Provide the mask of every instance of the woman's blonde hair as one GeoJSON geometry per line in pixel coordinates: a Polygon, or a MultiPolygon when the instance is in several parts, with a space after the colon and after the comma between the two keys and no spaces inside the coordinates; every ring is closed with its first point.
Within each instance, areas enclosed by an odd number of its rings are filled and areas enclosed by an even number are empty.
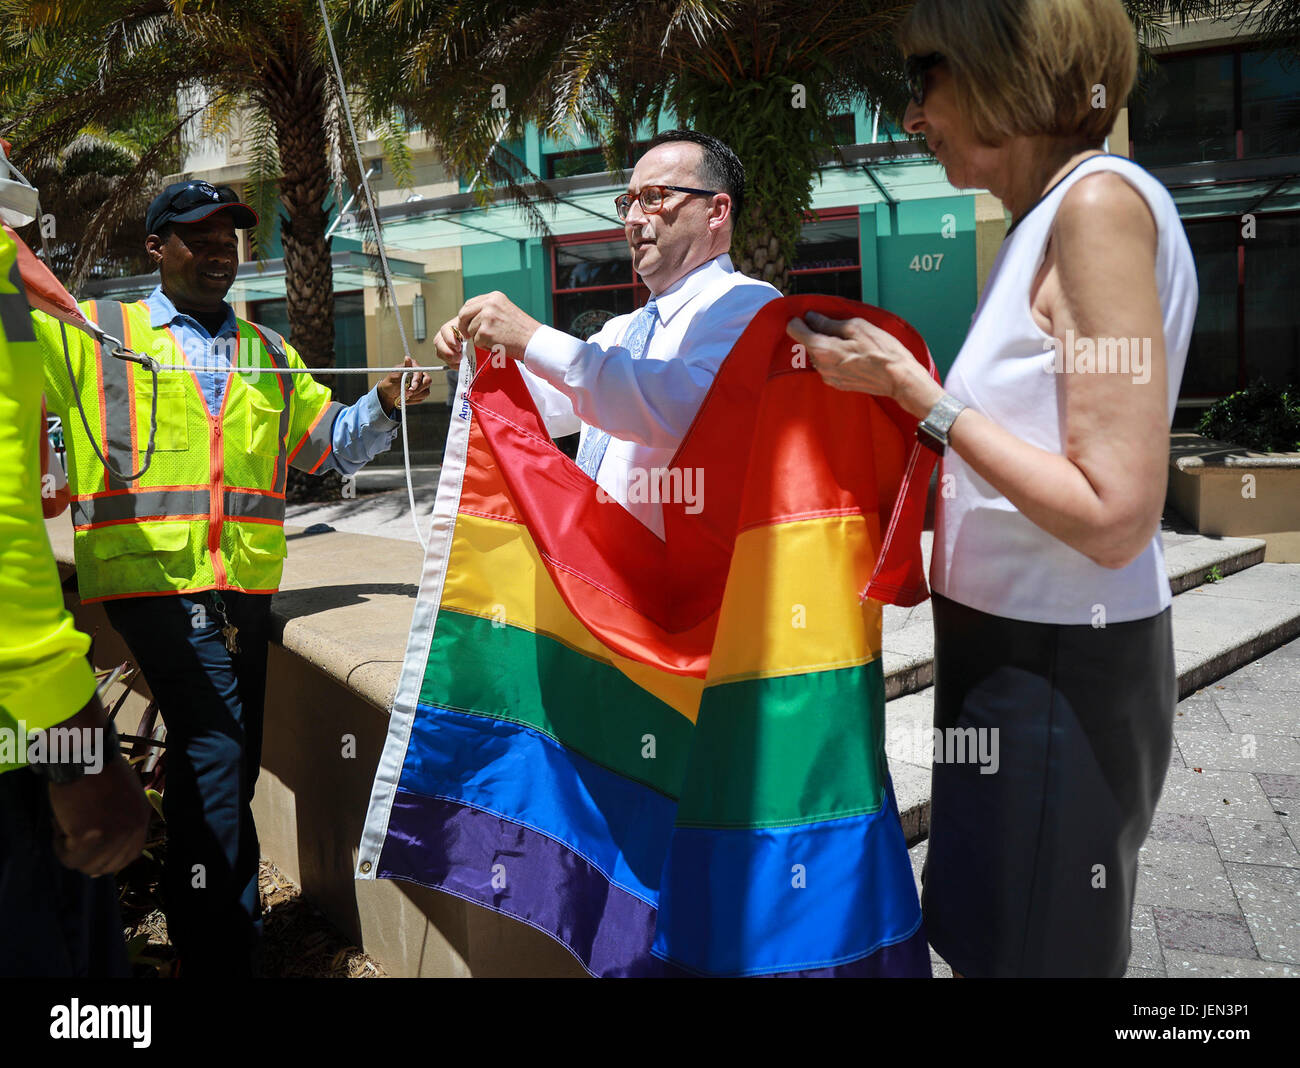
{"type": "Polygon", "coordinates": [[[1109,134],[1137,76],[1135,30],[1119,0],[918,0],[903,22],[898,39],[904,55],[942,54],[953,76],[959,107],[981,141],[996,145],[1011,136],[1051,135],[1078,138],[1097,145],[1109,134]]]}

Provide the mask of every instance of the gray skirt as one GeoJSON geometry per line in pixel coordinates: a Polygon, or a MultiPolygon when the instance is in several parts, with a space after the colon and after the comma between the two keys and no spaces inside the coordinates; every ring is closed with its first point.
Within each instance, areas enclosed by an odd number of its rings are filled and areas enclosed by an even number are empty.
{"type": "Polygon", "coordinates": [[[935,594],[935,762],[933,766],[931,827],[921,898],[929,943],[955,970],[966,976],[1123,976],[1128,959],[1138,852],[1147,834],[1169,764],[1177,690],[1169,609],[1151,618],[1099,627],[1021,622],[986,614],[935,594]]]}

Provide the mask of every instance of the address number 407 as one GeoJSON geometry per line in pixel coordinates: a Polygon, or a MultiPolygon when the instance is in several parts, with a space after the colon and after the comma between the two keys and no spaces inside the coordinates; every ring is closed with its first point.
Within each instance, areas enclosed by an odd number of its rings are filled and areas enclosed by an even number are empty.
{"type": "Polygon", "coordinates": [[[909,265],[909,270],[929,272],[939,270],[945,253],[930,254],[914,255],[909,265]]]}

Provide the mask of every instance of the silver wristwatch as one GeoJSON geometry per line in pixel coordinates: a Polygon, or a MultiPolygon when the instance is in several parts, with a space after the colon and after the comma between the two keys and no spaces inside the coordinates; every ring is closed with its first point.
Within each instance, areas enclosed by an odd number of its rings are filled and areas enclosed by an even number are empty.
{"type": "Polygon", "coordinates": [[[944,455],[949,442],[949,433],[952,425],[957,417],[966,407],[964,403],[946,392],[917,426],[917,439],[924,445],[940,455],[944,455]]]}

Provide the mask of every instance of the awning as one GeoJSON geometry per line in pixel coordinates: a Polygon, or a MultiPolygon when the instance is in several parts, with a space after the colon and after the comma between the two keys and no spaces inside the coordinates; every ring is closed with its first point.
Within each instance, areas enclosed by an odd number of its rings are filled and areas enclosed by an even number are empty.
{"type": "MultiPolygon", "coordinates": [[[[812,189],[814,209],[887,203],[960,195],[945,179],[943,168],[913,142],[880,142],[843,148],[844,162],[827,161],[812,189]]],[[[421,251],[481,244],[504,240],[524,241],[538,235],[526,211],[500,193],[486,207],[466,192],[384,206],[379,212],[386,247],[421,251]]],[[[625,189],[626,178],[617,171],[554,180],[546,184],[558,199],[549,202],[538,195],[531,201],[552,235],[559,236],[623,227],[614,209],[614,197],[625,189]]],[[[338,234],[360,240],[363,231],[355,221],[336,229],[338,234]]]]}
{"type": "MultiPolygon", "coordinates": [[[[252,261],[239,264],[235,282],[226,298],[229,302],[285,299],[286,293],[284,259],[272,259],[259,263],[252,261]]],[[[382,274],[371,269],[369,259],[364,253],[352,249],[332,253],[333,290],[337,292],[369,288],[383,288],[382,274]]],[[[83,297],[98,299],[133,300],[143,298],[158,285],[158,274],[95,280],[87,283],[82,290],[83,297]]],[[[418,282],[426,279],[426,269],[422,263],[393,258],[390,254],[388,261],[396,284],[418,282]]]]}
{"type": "Polygon", "coordinates": [[[1300,207],[1300,154],[1251,159],[1202,162],[1152,169],[1152,174],[1168,188],[1182,218],[1202,218],[1222,216],[1239,216],[1249,213],[1294,210],[1300,207]]]}

